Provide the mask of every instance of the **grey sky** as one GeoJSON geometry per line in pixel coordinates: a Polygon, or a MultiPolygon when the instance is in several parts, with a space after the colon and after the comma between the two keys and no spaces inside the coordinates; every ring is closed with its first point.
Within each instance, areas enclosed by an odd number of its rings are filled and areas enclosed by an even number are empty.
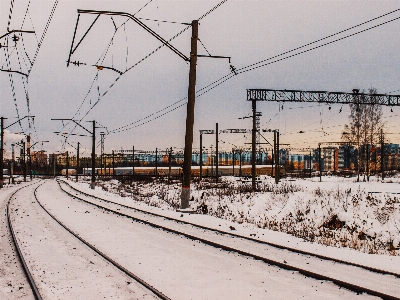
{"type": "MultiPolygon", "coordinates": [[[[62,138],[52,132],[62,130],[62,122],[49,120],[53,118],[72,118],[82,104],[76,118],[82,118],[100,96],[107,92],[83,120],[96,120],[110,131],[144,118],[186,97],[187,93],[189,67],[181,58],[165,47],[126,73],[109,89],[119,73],[104,69],[100,72],[94,66],[66,66],[77,17],[77,9],[109,10],[135,13],[149,1],[60,1],[29,77],[28,86],[31,114],[35,116],[36,133],[32,132],[35,141],[49,140],[44,149],[50,152],[61,149],[62,138]],[[93,81],[93,89],[83,102],[93,81]]],[[[398,60],[400,55],[398,50],[400,19],[387,24],[321,48],[235,76],[196,99],[194,148],[199,146],[198,129],[213,129],[218,121],[220,129],[233,128],[251,128],[251,119],[237,120],[251,113],[251,105],[246,100],[246,88],[257,88],[317,90],[350,92],[353,88],[366,89],[374,86],[381,94],[400,90],[398,60]]],[[[199,38],[211,55],[232,56],[231,64],[238,69],[293,49],[400,8],[397,1],[238,1],[230,0],[200,21],[199,38]]],[[[348,109],[337,104],[330,109],[326,105],[285,103],[282,111],[277,103],[262,102],[257,106],[263,114],[261,121],[262,128],[280,128],[282,143],[290,143],[293,148],[316,147],[319,141],[339,141],[341,130],[348,117],[348,109]],[[302,129],[306,134],[295,134],[302,129]]],[[[158,119],[132,129],[107,135],[104,149],[130,149],[134,144],[136,149],[152,150],[156,148],[183,147],[185,130],[186,106],[182,106],[158,119]]],[[[123,71],[158,47],[160,43],[131,20],[119,29],[102,64],[123,71]]],[[[143,18],[181,22],[188,22],[199,17],[221,1],[166,1],[154,0],[135,16],[143,18]]],[[[113,35],[114,26],[110,18],[105,16],[99,19],[72,57],[72,60],[95,65],[113,35]]],[[[198,58],[197,90],[230,73],[228,59],[198,58]]],[[[33,24],[39,40],[54,2],[31,0],[29,13],[24,26],[25,31],[33,24]]],[[[8,118],[6,125],[16,120],[16,111],[8,72],[0,72],[1,101],[0,115],[8,118]]],[[[169,39],[186,26],[181,24],[143,21],[164,38],[169,39]]],[[[14,84],[20,117],[28,113],[21,75],[13,74],[14,84]]],[[[15,0],[10,29],[20,29],[28,1],[15,0]]],[[[250,135],[220,135],[222,149],[229,149],[250,141],[250,135]]],[[[188,57],[190,49],[190,29],[171,42],[188,57]]],[[[395,122],[399,108],[394,107],[393,112],[384,107],[384,115],[389,133],[397,133],[398,129],[395,122]]],[[[0,34],[6,33],[10,1],[0,0],[0,34]]],[[[351,34],[400,16],[400,11],[348,32],[351,34]]],[[[90,15],[81,15],[77,35],[78,39],[95,18],[90,15]]],[[[84,148],[90,148],[90,138],[71,136],[67,141],[73,145],[80,141],[84,148]]],[[[204,141],[206,148],[215,143],[214,137],[208,136],[204,141]]],[[[399,135],[392,134],[389,141],[400,144],[399,135]]],[[[127,19],[115,16],[114,21],[117,27],[127,19]]],[[[1,49],[0,65],[5,66],[5,52],[1,49]]],[[[199,54],[208,54],[199,42],[199,54]]],[[[22,131],[18,126],[12,126],[11,132],[22,131]]],[[[71,125],[62,131],[71,132],[71,125]]],[[[74,133],[85,134],[81,129],[74,133]]],[[[89,128],[91,123],[81,123],[89,128]]],[[[24,36],[27,45],[31,41],[24,36]]],[[[158,114],[145,120],[152,120],[158,114]]]]}

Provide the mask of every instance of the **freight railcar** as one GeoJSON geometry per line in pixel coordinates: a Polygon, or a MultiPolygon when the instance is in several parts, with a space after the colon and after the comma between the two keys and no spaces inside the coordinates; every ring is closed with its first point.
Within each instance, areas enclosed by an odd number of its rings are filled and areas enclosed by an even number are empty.
{"type": "MultiPolygon", "coordinates": [[[[251,176],[252,166],[246,165],[241,167],[237,166],[218,166],[218,172],[220,176],[237,176],[251,176]]],[[[135,167],[134,170],[135,175],[144,176],[168,176],[169,172],[169,167],[158,167],[157,169],[154,167],[135,167]]],[[[96,168],[96,175],[133,175],[133,167],[117,167],[115,168],[96,168]]],[[[256,176],[264,175],[275,176],[275,166],[267,165],[258,165],[256,168],[256,176]]],[[[202,166],[202,176],[206,177],[209,176],[215,176],[216,169],[215,166],[202,166]]],[[[184,170],[180,167],[171,167],[170,176],[181,176],[184,170]]],[[[200,166],[191,166],[191,173],[195,178],[200,176],[200,166]]],[[[280,166],[280,176],[285,176],[285,170],[283,166],[280,166]]],[[[84,168],[84,175],[91,175],[91,169],[84,168]]]]}

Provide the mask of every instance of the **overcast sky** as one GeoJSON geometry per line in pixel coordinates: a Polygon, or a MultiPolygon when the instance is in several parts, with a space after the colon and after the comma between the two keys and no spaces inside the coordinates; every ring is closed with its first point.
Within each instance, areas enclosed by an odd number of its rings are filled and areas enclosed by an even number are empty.
{"type": "MultiPolygon", "coordinates": [[[[91,124],[84,121],[96,120],[103,127],[96,130],[106,132],[105,150],[133,148],[146,150],[165,149],[171,147],[184,148],[186,109],[185,103],[187,95],[189,65],[166,46],[131,68],[159,46],[160,42],[131,20],[123,17],[100,16],[70,59],[87,65],[66,65],[71,45],[79,9],[103,10],[125,12],[143,18],[176,22],[142,21],[165,39],[169,39],[188,26],[183,24],[199,18],[221,1],[78,1],[60,0],[28,77],[29,83],[25,84],[26,76],[16,73],[0,72],[0,116],[6,117],[5,126],[16,121],[17,113],[22,117],[28,114],[25,90],[29,93],[30,114],[35,116],[34,126],[29,130],[26,120],[9,128],[12,133],[24,131],[31,134],[34,143],[49,140],[42,148],[50,152],[67,149],[75,152],[55,131],[80,134],[86,134],[85,130],[57,121],[51,118],[74,118],[91,130],[91,124]],[[94,64],[113,68],[124,74],[105,68],[98,70],[94,64]],[[127,130],[120,132],[116,129],[129,124],[127,130]]],[[[251,119],[237,119],[251,114],[251,103],[246,101],[246,89],[255,88],[335,91],[351,92],[354,87],[364,91],[374,86],[380,93],[400,94],[399,43],[400,19],[299,55],[235,76],[196,98],[195,117],[194,149],[199,147],[199,129],[213,129],[218,121],[220,129],[235,128],[251,128],[251,119]]],[[[197,65],[197,91],[230,73],[230,64],[238,69],[283,53],[393,11],[400,8],[398,1],[242,1],[228,0],[200,21],[198,53],[231,57],[231,64],[227,59],[199,58],[197,65]]],[[[347,122],[349,111],[346,106],[336,105],[331,106],[307,103],[286,103],[282,106],[275,102],[258,102],[258,111],[262,112],[261,127],[281,130],[281,143],[289,144],[293,148],[317,147],[318,142],[339,141],[343,124],[347,122]]],[[[28,1],[15,0],[9,29],[35,30],[35,34],[23,34],[16,43],[9,38],[9,48],[0,48],[0,69],[14,69],[26,74],[30,68],[26,54],[32,62],[55,1],[31,0],[27,15],[28,1]]],[[[280,57],[284,57],[400,17],[400,10],[374,21],[313,45],[280,57]]],[[[220,149],[231,149],[235,146],[250,146],[251,134],[220,134],[220,149]]],[[[387,123],[388,139],[394,143],[400,143],[396,121],[400,108],[394,107],[392,112],[384,107],[384,119],[387,123]]],[[[191,29],[187,29],[170,43],[189,57],[191,29]]],[[[75,38],[75,46],[93,22],[95,15],[81,14],[75,38]]],[[[6,34],[11,1],[0,0],[0,35],[6,34]]],[[[89,155],[91,144],[90,137],[69,136],[68,143],[75,146],[78,141],[89,155]]],[[[204,146],[215,145],[215,137],[210,135],[203,138],[204,146]]],[[[21,138],[8,135],[6,150],[10,149],[10,140],[21,138]]],[[[264,137],[271,141],[273,137],[267,133],[264,137]]],[[[0,44],[7,43],[4,37],[0,44]]]]}

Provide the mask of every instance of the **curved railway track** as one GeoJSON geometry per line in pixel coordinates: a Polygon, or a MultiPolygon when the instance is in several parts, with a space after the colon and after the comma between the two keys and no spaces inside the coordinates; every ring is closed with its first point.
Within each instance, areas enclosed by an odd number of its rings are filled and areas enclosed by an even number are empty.
{"type": "Polygon", "coordinates": [[[118,203],[89,194],[72,187],[68,182],[58,180],[59,188],[71,197],[112,213],[164,230],[168,232],[184,236],[190,239],[199,241],[203,243],[226,251],[233,252],[256,259],[275,266],[285,269],[298,272],[306,276],[320,280],[326,280],[353,291],[357,293],[365,293],[385,299],[400,299],[397,294],[389,294],[333,277],[319,273],[274,259],[268,258],[262,255],[258,255],[235,247],[213,241],[194,234],[192,234],[166,226],[154,221],[149,221],[148,216],[167,220],[173,222],[191,226],[201,230],[215,233],[219,235],[223,235],[246,240],[252,243],[265,245],[292,252],[297,254],[315,258],[333,263],[356,268],[383,276],[393,276],[400,284],[400,275],[396,273],[386,271],[332,258],[278,245],[248,237],[196,224],[182,220],[179,220],[152,212],[150,212],[118,203]],[[96,199],[97,201],[116,206],[133,211],[142,215],[142,217],[120,212],[118,208],[114,209],[98,203],[94,203],[84,199],[86,197],[96,199]],[[62,187],[62,184],[67,185],[75,194],[62,187]],[[81,197],[78,196],[77,192],[81,194],[81,197]]]}
{"type": "MultiPolygon", "coordinates": [[[[154,287],[149,284],[145,281],[128,270],[114,260],[86,241],[60,221],[45,208],[39,200],[37,196],[37,190],[43,183],[36,187],[34,191],[34,195],[35,199],[41,208],[55,221],[62,227],[77,239],[92,250],[106,261],[135,281],[150,291],[160,299],[170,300],[170,298],[165,295],[154,287]]],[[[8,225],[12,238],[12,242],[16,249],[17,249],[17,253],[22,265],[34,295],[36,299],[43,299],[39,291],[38,286],[31,272],[22,252],[16,237],[16,234],[12,224],[10,211],[9,207],[12,200],[18,192],[27,187],[26,186],[19,189],[12,194],[9,198],[7,202],[7,213],[8,225]]]]}
{"type": "Polygon", "coordinates": [[[6,209],[8,228],[9,228],[12,239],[12,243],[16,249],[17,250],[17,254],[21,264],[22,264],[23,270],[26,276],[33,293],[35,299],[41,300],[42,298],[30,271],[22,253],[21,249],[17,241],[13,226],[12,225],[9,206],[13,197],[20,191],[25,188],[29,186],[29,185],[20,188],[10,195],[7,202],[6,209]]]}

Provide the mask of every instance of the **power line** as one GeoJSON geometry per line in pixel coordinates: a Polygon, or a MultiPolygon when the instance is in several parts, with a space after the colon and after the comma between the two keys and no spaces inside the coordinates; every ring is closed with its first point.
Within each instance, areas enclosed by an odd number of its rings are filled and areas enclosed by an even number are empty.
{"type": "Polygon", "coordinates": [[[297,53],[275,60],[271,62],[255,66],[254,65],[250,65],[239,70],[237,70],[239,74],[247,72],[253,70],[278,62],[309,52],[323,47],[334,43],[357,35],[376,28],[387,24],[397,20],[400,19],[400,17],[397,17],[393,19],[373,26],[348,35],[329,42],[327,42],[318,46],[313,47],[309,49],[301,51],[297,53]],[[253,66],[255,67],[250,67],[253,66]]]}
{"type": "Polygon", "coordinates": [[[306,44],[301,46],[272,57],[247,66],[240,69],[239,70],[245,69],[264,62],[284,55],[295,51],[311,45],[327,39],[335,36],[361,26],[381,18],[387,16],[400,10],[400,9],[397,9],[382,15],[369,20],[356,25],[338,32],[317,40],[306,44]]]}
{"type": "MultiPolygon", "coordinates": [[[[351,27],[347,29],[310,43],[270,58],[247,66],[242,68],[238,69],[236,74],[230,73],[217,80],[197,91],[197,97],[199,97],[219,86],[230,79],[237,74],[243,73],[278,62],[306,53],[348,38],[389,23],[399,19],[400,17],[395,18],[370,27],[326,43],[299,52],[267,63],[261,64],[262,63],[295,51],[318,42],[337,35],[368,23],[393,13],[399,10],[398,9],[388,13],[351,27]]],[[[184,105],[185,103],[153,119],[129,128],[121,130],[122,129],[139,122],[140,120],[124,126],[123,126],[109,132],[112,133],[124,131],[135,128],[148,123],[184,105]]],[[[155,115],[155,114],[175,105],[187,98],[184,98],[165,108],[142,119],[143,120],[155,115]]],[[[203,18],[227,1],[227,0],[221,2],[208,12],[202,16],[199,20],[203,18]]],[[[131,69],[163,46],[162,45],[136,64],[131,67],[127,71],[131,69]]],[[[100,99],[99,99],[91,109],[95,106],[100,99]]],[[[108,92],[106,91],[102,96],[103,96],[108,92]]],[[[186,27],[181,33],[187,29],[186,27]]],[[[109,89],[113,86],[112,84],[109,89]]]]}
{"type": "Polygon", "coordinates": [[[29,75],[31,71],[36,59],[43,42],[49,26],[50,24],[58,4],[58,0],[56,0],[52,8],[50,15],[48,19],[44,30],[42,34],[41,38],[39,42],[34,56],[32,60],[32,65],[30,69],[29,68],[28,73],[29,75]]]}
{"type": "Polygon", "coordinates": [[[132,15],[136,15],[137,14],[149,4],[154,0],[151,0],[149,1],[142,7],[134,14],[132,15]]]}
{"type": "MultiPolygon", "coordinates": [[[[120,78],[123,75],[129,71],[148,58],[156,52],[165,46],[165,44],[162,44],[137,62],[133,65],[120,74],[104,93],[102,94],[101,98],[105,96],[108,92],[120,78]]],[[[208,15],[214,11],[223,4],[229,0],[223,0],[218,4],[201,16],[199,19],[200,20],[204,18],[208,15]]],[[[191,26],[189,25],[176,34],[171,38],[167,41],[169,43],[189,29],[191,26]]],[[[95,104],[91,109],[97,104],[96,102],[95,104]]]]}

